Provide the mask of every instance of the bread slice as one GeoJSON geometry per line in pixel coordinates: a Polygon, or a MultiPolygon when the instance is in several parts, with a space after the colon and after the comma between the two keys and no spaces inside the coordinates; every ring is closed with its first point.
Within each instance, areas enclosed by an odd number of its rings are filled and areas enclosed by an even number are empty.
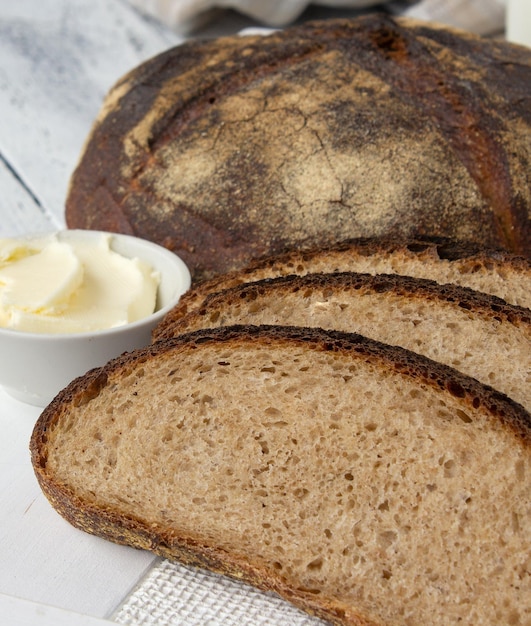
{"type": "Polygon", "coordinates": [[[531,604],[529,539],[531,531],[531,417],[518,405],[476,381],[415,354],[354,335],[313,329],[262,326],[224,328],[185,335],[126,355],[74,381],[42,412],[31,438],[32,460],[39,483],[55,508],[75,526],[109,539],[234,576],[278,593],[305,610],[340,625],[530,624],[531,604]]]}
{"type": "Polygon", "coordinates": [[[439,285],[433,281],[397,275],[346,273],[293,275],[244,284],[209,295],[202,306],[168,327],[166,337],[199,329],[238,324],[274,324],[325,328],[359,333],[383,342],[402,346],[456,368],[505,393],[531,410],[531,310],[509,305],[500,299],[455,285],[439,285]]]}
{"type": "Polygon", "coordinates": [[[184,296],[153,332],[153,340],[157,340],[169,334],[166,329],[182,316],[199,307],[207,295],[243,283],[290,274],[303,275],[312,272],[331,272],[352,271],[371,274],[386,273],[406,275],[435,280],[439,283],[453,283],[500,297],[511,304],[531,308],[531,260],[502,251],[482,248],[461,242],[448,241],[402,240],[379,238],[365,238],[342,242],[331,246],[295,250],[258,261],[241,270],[228,273],[198,284],[184,296]]]}

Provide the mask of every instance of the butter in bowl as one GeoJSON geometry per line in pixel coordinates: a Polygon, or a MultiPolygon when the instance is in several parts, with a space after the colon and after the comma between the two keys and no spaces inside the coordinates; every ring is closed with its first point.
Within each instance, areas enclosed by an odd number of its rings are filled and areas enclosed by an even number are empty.
{"type": "Polygon", "coordinates": [[[39,234],[0,240],[0,384],[12,397],[37,406],[46,406],[58,392],[74,378],[122,353],[148,344],[151,340],[151,331],[191,285],[190,272],[182,259],[170,251],[147,240],[126,235],[86,230],[66,230],[53,233],[39,234]]]}

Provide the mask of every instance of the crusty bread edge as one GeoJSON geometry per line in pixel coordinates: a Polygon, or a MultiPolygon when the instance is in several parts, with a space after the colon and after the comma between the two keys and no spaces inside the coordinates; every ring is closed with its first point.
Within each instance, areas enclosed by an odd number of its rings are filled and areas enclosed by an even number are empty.
{"type": "Polygon", "coordinates": [[[519,327],[531,337],[531,310],[510,304],[498,297],[455,284],[441,284],[432,280],[396,274],[371,274],[352,272],[338,272],[324,273],[316,272],[303,275],[291,274],[242,283],[219,291],[208,293],[202,302],[187,313],[173,320],[169,320],[157,331],[157,340],[167,339],[179,334],[188,333],[189,327],[198,328],[202,323],[203,318],[216,312],[223,313],[223,308],[235,306],[240,302],[261,301],[262,297],[273,296],[279,303],[297,291],[315,290],[323,292],[330,290],[338,294],[354,292],[361,297],[368,294],[389,293],[396,297],[403,297],[412,302],[416,300],[428,303],[434,302],[469,311],[478,319],[487,320],[496,320],[519,327]]]}
{"type": "Polygon", "coordinates": [[[166,558],[202,568],[246,582],[262,590],[274,592],[306,612],[340,626],[378,626],[378,622],[361,614],[354,609],[329,598],[322,598],[308,591],[293,588],[288,582],[261,563],[251,563],[240,555],[230,553],[190,535],[179,537],[146,520],[126,515],[83,501],[64,484],[56,483],[46,470],[47,450],[47,434],[67,411],[70,404],[76,405],[89,403],[122,368],[142,362],[170,350],[195,350],[205,343],[241,342],[256,341],[266,345],[276,342],[294,342],[327,352],[356,352],[368,360],[376,359],[395,369],[402,375],[418,377],[423,383],[458,397],[472,409],[483,406],[494,419],[500,419],[525,446],[531,445],[531,417],[525,409],[502,394],[448,367],[401,348],[384,344],[351,333],[294,327],[270,326],[232,326],[209,330],[201,330],[148,346],[144,349],[126,353],[74,380],[44,409],[36,423],[30,441],[31,460],[39,485],[53,507],[76,528],[114,542],[149,551],[166,558]]]}
{"type": "Polygon", "coordinates": [[[378,622],[372,621],[355,612],[351,607],[344,606],[337,602],[324,599],[317,601],[311,592],[295,589],[280,578],[274,575],[265,567],[246,561],[238,555],[228,553],[217,547],[209,545],[190,535],[174,538],[171,534],[159,529],[153,524],[83,502],[64,486],[57,485],[37,473],[37,477],[41,488],[53,507],[71,524],[78,529],[110,541],[137,549],[147,550],[159,556],[190,566],[205,569],[220,575],[244,582],[266,592],[273,592],[304,611],[338,626],[346,624],[354,626],[381,626],[378,622]]]}
{"type": "Polygon", "coordinates": [[[341,253],[355,257],[386,257],[397,254],[432,263],[436,267],[438,262],[465,263],[512,268],[516,271],[531,274],[531,260],[502,249],[487,248],[471,243],[440,238],[413,238],[361,237],[337,242],[328,246],[321,246],[304,249],[289,250],[282,254],[266,256],[255,260],[245,267],[194,284],[192,289],[185,293],[174,308],[170,310],[153,331],[151,340],[156,341],[166,336],[165,328],[201,306],[205,299],[210,294],[256,280],[256,276],[265,270],[282,267],[281,275],[286,275],[288,266],[309,262],[322,256],[341,253]]]}

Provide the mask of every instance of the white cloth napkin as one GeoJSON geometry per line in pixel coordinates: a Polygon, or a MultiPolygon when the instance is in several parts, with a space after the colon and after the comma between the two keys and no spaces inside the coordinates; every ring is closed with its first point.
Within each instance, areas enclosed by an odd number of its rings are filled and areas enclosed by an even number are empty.
{"type": "Polygon", "coordinates": [[[507,0],[424,0],[404,9],[400,14],[427,21],[432,21],[462,29],[482,35],[491,35],[501,33],[505,26],[505,17],[507,0]]]}
{"type": "Polygon", "coordinates": [[[274,594],[262,592],[246,584],[208,572],[161,559],[150,571],[114,614],[113,621],[131,626],[316,626],[322,626],[326,623],[304,613],[274,594]]]}
{"type": "Polygon", "coordinates": [[[500,33],[504,29],[507,0],[418,0],[397,0],[390,2],[381,0],[309,0],[129,0],[134,6],[180,32],[189,32],[202,25],[206,19],[215,19],[216,11],[222,9],[233,9],[265,26],[274,27],[286,26],[296,20],[310,4],[333,8],[352,9],[366,9],[370,7],[388,8],[390,12],[453,26],[483,35],[500,33]]]}
{"type": "MultiPolygon", "coordinates": [[[[157,18],[169,26],[181,32],[191,31],[203,24],[203,18],[217,15],[215,9],[232,9],[268,27],[282,27],[292,22],[299,17],[306,7],[310,4],[310,0],[164,0],[130,0],[131,3],[139,9],[157,18]]],[[[383,0],[317,0],[317,4],[330,7],[357,8],[364,8],[380,4],[383,0]]]]}

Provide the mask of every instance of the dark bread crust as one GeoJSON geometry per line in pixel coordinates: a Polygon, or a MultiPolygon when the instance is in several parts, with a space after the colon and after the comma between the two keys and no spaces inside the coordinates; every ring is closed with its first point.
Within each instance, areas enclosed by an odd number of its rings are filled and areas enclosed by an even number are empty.
{"type": "Polygon", "coordinates": [[[72,178],[66,205],[68,226],[126,232],[157,241],[181,255],[197,280],[247,265],[252,259],[298,247],[308,247],[360,236],[440,236],[469,240],[529,256],[531,248],[531,111],[531,51],[522,47],[381,15],[371,15],[355,19],[309,23],[264,37],[236,37],[204,42],[193,41],[167,51],[131,71],[110,93],[72,178]]]}
{"type": "Polygon", "coordinates": [[[485,408],[491,419],[502,424],[514,434],[516,445],[530,446],[531,442],[531,416],[519,406],[501,394],[449,368],[402,349],[382,344],[357,335],[313,329],[262,326],[258,327],[233,327],[193,333],[149,346],[145,349],[124,355],[72,382],[42,413],[34,428],[30,445],[32,463],[41,488],[57,511],[78,528],[116,542],[152,551],[160,555],[245,580],[262,589],[275,591],[301,608],[339,625],[375,626],[375,622],[359,614],[355,609],[293,587],[264,563],[253,562],[240,554],[230,553],[200,538],[188,534],[181,536],[174,530],[160,527],[139,515],[135,517],[121,514],[119,510],[110,510],[80,499],[64,484],[58,483],[47,469],[47,447],[55,428],[61,428],[61,420],[68,412],[69,406],[88,403],[107,387],[119,382],[123,373],[150,360],[170,358],[179,364],[179,356],[187,351],[201,350],[204,344],[243,345],[255,344],[267,349],[281,345],[295,344],[309,350],[348,354],[355,360],[377,362],[380,367],[392,369],[423,384],[459,398],[462,405],[476,415],[479,407],[485,408]]]}
{"type": "Polygon", "coordinates": [[[519,405],[503,394],[447,366],[405,349],[380,342],[355,333],[304,327],[273,325],[234,325],[225,327],[199,330],[167,339],[134,351],[125,353],[99,368],[95,368],[75,379],[55,397],[43,411],[36,422],[30,445],[34,465],[38,468],[47,459],[42,454],[46,444],[46,432],[51,427],[55,427],[62,414],[70,405],[77,406],[88,403],[95,397],[114,379],[118,382],[122,373],[135,366],[170,353],[172,357],[177,358],[179,351],[193,351],[201,348],[201,344],[219,344],[246,345],[249,341],[262,346],[270,346],[296,343],[308,349],[357,355],[356,357],[380,362],[382,367],[389,367],[405,376],[418,378],[423,384],[440,389],[446,389],[455,396],[465,398],[474,409],[481,405],[489,411],[496,420],[500,419],[515,430],[515,434],[525,439],[527,445],[531,443],[531,416],[519,405]]]}
{"type": "MultiPolygon", "coordinates": [[[[199,308],[209,294],[219,292],[243,284],[267,278],[300,273],[308,271],[323,272],[323,264],[327,265],[329,272],[355,271],[356,260],[361,257],[403,260],[413,259],[424,262],[428,268],[432,267],[431,276],[435,274],[441,261],[446,261],[455,266],[456,270],[464,275],[486,270],[495,274],[505,275],[512,271],[523,276],[527,276],[531,287],[531,263],[529,259],[500,250],[475,246],[469,243],[447,240],[367,238],[358,238],[309,249],[295,249],[282,254],[264,257],[244,267],[195,284],[192,289],[183,295],[177,304],[165,317],[153,331],[152,336],[154,341],[171,335],[171,329],[182,317],[199,308]]],[[[430,268],[425,272],[430,276],[430,268]]]]}
{"type": "Polygon", "coordinates": [[[380,274],[374,275],[351,272],[335,272],[331,273],[312,273],[301,276],[297,275],[288,275],[245,283],[216,292],[210,293],[205,299],[202,305],[170,325],[166,325],[161,333],[157,335],[158,339],[168,339],[174,336],[188,332],[189,328],[195,327],[205,315],[213,316],[222,315],[225,307],[230,307],[241,302],[250,302],[271,296],[275,301],[282,302],[289,294],[300,293],[302,298],[305,291],[321,290],[339,293],[343,291],[364,294],[390,292],[398,298],[405,298],[409,301],[418,300],[422,302],[449,303],[465,309],[477,319],[496,320],[522,327],[531,327],[531,309],[507,304],[503,299],[453,284],[440,284],[431,280],[393,274],[380,274]]]}
{"type": "Polygon", "coordinates": [[[239,324],[293,324],[362,333],[372,338],[401,346],[453,366],[463,372],[499,389],[529,410],[531,402],[525,383],[531,364],[531,309],[510,305],[500,298],[453,284],[440,284],[431,280],[393,274],[364,274],[352,272],[335,272],[283,276],[246,283],[208,295],[201,306],[159,330],[157,341],[200,329],[239,324]],[[476,360],[475,351],[484,352],[486,341],[491,355],[488,360],[488,370],[476,360]],[[490,329],[489,340],[482,341],[480,349],[474,335],[482,327],[490,329]],[[458,326],[452,337],[443,340],[445,320],[458,326]],[[514,351],[510,359],[503,351],[509,345],[518,350],[525,345],[515,363],[514,351]],[[382,328],[378,321],[365,322],[365,316],[372,314],[385,322],[382,328]],[[492,377],[492,369],[508,374],[500,379],[492,377]],[[417,316],[421,327],[411,330],[417,316]],[[436,316],[440,316],[437,326],[429,323],[436,316]],[[443,342],[444,349],[436,350],[437,342],[443,342]],[[467,325],[469,318],[474,320],[474,326],[467,325]],[[430,331],[421,330],[426,322],[430,331]],[[516,374],[518,382],[510,378],[516,374]],[[506,342],[497,340],[503,336],[506,342]]]}

